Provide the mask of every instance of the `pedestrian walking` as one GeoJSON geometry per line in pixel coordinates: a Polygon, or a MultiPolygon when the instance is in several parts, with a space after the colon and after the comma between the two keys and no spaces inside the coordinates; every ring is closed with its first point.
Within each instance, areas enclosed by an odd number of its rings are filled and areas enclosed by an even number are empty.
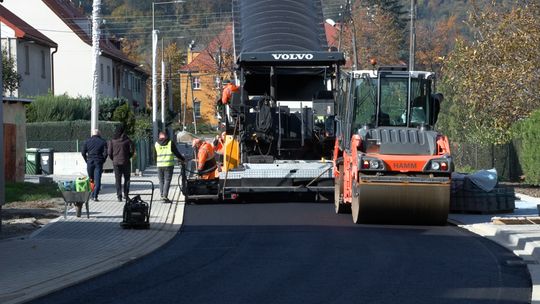
{"type": "Polygon", "coordinates": [[[178,150],[175,143],[171,140],[170,140],[165,132],[160,132],[159,135],[158,140],[155,144],[156,156],[161,199],[166,203],[169,203],[168,194],[173,174],[174,166],[174,157],[178,158],[181,162],[185,162],[185,159],[178,150]]]}
{"type": "Polygon", "coordinates": [[[87,171],[90,182],[94,184],[94,187],[92,191],[91,196],[92,200],[97,201],[101,186],[101,178],[103,170],[103,165],[107,157],[107,142],[102,138],[98,129],[93,129],[90,138],[86,140],[83,146],[81,153],[87,165],[87,171]]]}
{"type": "Polygon", "coordinates": [[[131,170],[131,159],[134,155],[135,151],[135,146],[131,139],[125,134],[125,130],[123,126],[119,126],[115,131],[113,138],[108,146],[108,157],[112,160],[115,179],[115,183],[118,202],[121,202],[123,197],[127,197],[129,190],[129,185],[131,170]],[[124,180],[123,188],[122,185],[122,176],[124,180]]]}

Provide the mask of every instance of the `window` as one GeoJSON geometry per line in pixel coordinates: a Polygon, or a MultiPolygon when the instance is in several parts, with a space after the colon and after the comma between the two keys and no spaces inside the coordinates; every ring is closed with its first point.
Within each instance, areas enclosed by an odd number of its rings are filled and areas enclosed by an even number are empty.
{"type": "Polygon", "coordinates": [[[46,78],[46,62],[45,51],[43,50],[41,50],[41,76],[42,78],[46,78]]]}
{"type": "Polygon", "coordinates": [[[107,84],[109,84],[110,86],[111,82],[111,71],[110,66],[107,66],[107,84]]]}
{"type": "Polygon", "coordinates": [[[133,74],[130,72],[128,75],[128,90],[132,90],[133,84],[133,74]]]}
{"type": "Polygon", "coordinates": [[[200,77],[196,77],[198,76],[192,78],[192,88],[195,90],[200,90],[201,88],[201,84],[200,77]]]}
{"type": "Polygon", "coordinates": [[[103,64],[100,64],[100,79],[103,84],[104,78],[104,73],[103,64]]]}
{"type": "Polygon", "coordinates": [[[30,74],[30,60],[29,47],[27,44],[24,48],[25,52],[25,74],[28,75],[30,74]]]}
{"type": "Polygon", "coordinates": [[[113,88],[115,88],[116,80],[115,82],[116,78],[116,74],[113,68],[112,77],[112,84],[113,88]]]}
{"type": "Polygon", "coordinates": [[[214,81],[215,83],[215,88],[217,89],[221,89],[222,85],[220,84],[222,83],[221,78],[220,76],[216,76],[214,81]]]}
{"type": "Polygon", "coordinates": [[[126,86],[128,81],[128,77],[127,70],[124,69],[123,74],[123,88],[126,89],[126,86]]]}
{"type": "Polygon", "coordinates": [[[197,99],[195,99],[194,102],[193,106],[194,114],[196,118],[200,118],[201,116],[201,111],[200,113],[201,107],[201,102],[197,99]]]}

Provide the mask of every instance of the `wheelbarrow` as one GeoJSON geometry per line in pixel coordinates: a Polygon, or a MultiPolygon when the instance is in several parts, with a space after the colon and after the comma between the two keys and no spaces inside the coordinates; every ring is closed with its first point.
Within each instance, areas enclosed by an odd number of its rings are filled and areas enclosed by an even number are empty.
{"type": "Polygon", "coordinates": [[[89,218],[89,200],[91,192],[83,191],[85,192],[69,191],[61,191],[61,193],[65,203],[64,218],[67,218],[67,212],[68,206],[73,204],[76,208],[76,216],[79,217],[81,216],[82,207],[84,204],[86,208],[87,218],[89,218]]]}

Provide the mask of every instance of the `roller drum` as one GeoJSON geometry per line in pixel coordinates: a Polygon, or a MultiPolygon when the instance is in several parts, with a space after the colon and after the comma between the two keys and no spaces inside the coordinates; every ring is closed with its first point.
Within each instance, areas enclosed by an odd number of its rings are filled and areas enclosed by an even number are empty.
{"type": "Polygon", "coordinates": [[[431,183],[387,183],[361,182],[355,184],[353,190],[353,199],[352,203],[353,221],[357,223],[428,225],[445,225],[448,218],[450,197],[450,183],[441,183],[437,184],[431,183]]]}

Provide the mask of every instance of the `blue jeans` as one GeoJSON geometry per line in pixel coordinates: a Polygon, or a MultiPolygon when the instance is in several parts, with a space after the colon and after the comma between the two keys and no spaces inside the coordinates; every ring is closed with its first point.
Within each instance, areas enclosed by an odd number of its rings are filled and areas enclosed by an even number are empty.
{"type": "Polygon", "coordinates": [[[87,165],[87,169],[88,175],[91,181],[93,180],[94,182],[94,190],[92,193],[92,198],[98,198],[101,186],[101,178],[103,170],[103,162],[98,160],[88,160],[87,165]]]}
{"type": "Polygon", "coordinates": [[[160,193],[161,197],[169,198],[168,197],[168,195],[171,182],[173,174],[174,166],[169,166],[171,167],[158,167],[158,175],[160,186],[160,193]]]}

